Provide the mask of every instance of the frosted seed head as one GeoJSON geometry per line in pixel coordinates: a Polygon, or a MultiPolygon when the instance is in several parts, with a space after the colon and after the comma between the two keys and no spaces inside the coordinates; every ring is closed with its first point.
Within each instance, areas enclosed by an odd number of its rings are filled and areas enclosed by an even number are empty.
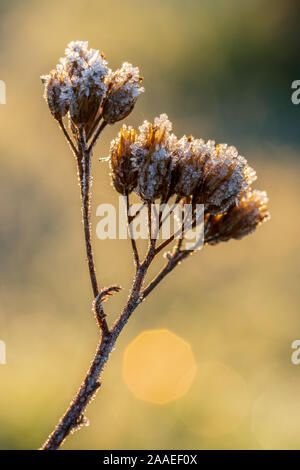
{"type": "Polygon", "coordinates": [[[151,123],[146,120],[139,128],[139,133],[133,146],[132,150],[137,160],[139,170],[137,192],[142,199],[148,202],[153,202],[159,198],[163,200],[167,199],[170,192],[171,181],[174,164],[174,159],[172,154],[172,150],[177,139],[174,135],[170,133],[172,129],[172,125],[166,114],[162,114],[151,123]]]}
{"type": "Polygon", "coordinates": [[[227,241],[231,239],[240,239],[254,231],[258,226],[270,219],[270,215],[267,206],[268,200],[266,192],[257,190],[251,191],[250,190],[240,198],[238,205],[232,205],[226,213],[216,216],[208,218],[205,237],[208,241],[209,244],[215,244],[222,241],[227,241]]]}
{"type": "Polygon", "coordinates": [[[71,81],[73,93],[73,99],[70,104],[70,115],[73,122],[77,125],[86,125],[94,119],[107,93],[107,86],[105,83],[105,78],[109,71],[105,58],[97,50],[91,49],[87,49],[87,43],[78,41],[74,43],[70,43],[66,51],[66,56],[62,61],[71,81]]]}
{"type": "Polygon", "coordinates": [[[159,117],[155,118],[153,123],[146,121],[139,127],[139,134],[137,140],[137,145],[141,148],[147,152],[152,152],[156,147],[157,149],[162,146],[169,146],[169,141],[170,133],[172,129],[172,123],[168,120],[168,116],[165,114],[161,114],[159,117]]]}
{"type": "Polygon", "coordinates": [[[59,63],[56,67],[55,74],[63,76],[65,85],[68,91],[68,103],[67,110],[69,110],[71,119],[75,125],[86,125],[93,121],[107,93],[107,86],[105,83],[105,78],[109,72],[105,58],[96,50],[92,49],[88,49],[88,43],[83,41],[76,41],[68,44],[65,53],[65,57],[61,58],[59,63]]]}
{"type": "Polygon", "coordinates": [[[204,163],[202,180],[194,195],[195,202],[204,204],[207,211],[214,215],[220,214],[226,211],[241,195],[247,191],[250,185],[256,178],[256,172],[248,165],[247,160],[243,157],[239,156],[237,150],[233,147],[229,147],[225,144],[222,144],[210,149],[210,152],[204,163]]]}
{"type": "Polygon", "coordinates": [[[72,91],[67,79],[64,73],[56,70],[51,71],[49,75],[41,77],[42,81],[45,85],[45,89],[44,96],[48,104],[50,110],[55,119],[60,120],[65,116],[69,109],[69,105],[72,95],[72,91]]]}
{"type": "Polygon", "coordinates": [[[214,141],[210,140],[205,143],[202,139],[194,139],[192,136],[188,137],[184,136],[179,140],[175,146],[174,155],[175,160],[174,179],[174,193],[180,197],[193,196],[193,203],[204,204],[207,211],[214,215],[222,213],[228,209],[248,188],[251,183],[256,179],[256,175],[254,171],[248,164],[245,158],[240,156],[236,148],[225,144],[215,145],[214,141]]]}
{"type": "Polygon", "coordinates": [[[136,130],[132,127],[124,125],[123,126],[116,139],[111,142],[110,155],[110,163],[112,180],[116,190],[123,195],[128,194],[136,187],[138,176],[138,168],[136,162],[136,158],[132,153],[131,147],[134,143],[136,136],[136,130]]]}
{"type": "Polygon", "coordinates": [[[192,135],[188,137],[184,136],[174,145],[174,157],[175,161],[174,178],[174,193],[180,197],[184,197],[192,195],[200,184],[203,178],[204,163],[208,154],[208,150],[204,147],[204,141],[200,139],[194,139],[192,135]]]}
{"type": "Polygon", "coordinates": [[[139,165],[138,189],[138,193],[143,200],[149,202],[153,202],[159,198],[163,201],[167,199],[169,193],[173,163],[172,155],[168,152],[166,148],[162,146],[145,156],[139,165]]]}
{"type": "Polygon", "coordinates": [[[106,79],[106,83],[108,87],[108,96],[103,107],[103,118],[107,123],[112,124],[123,119],[128,116],[134,107],[135,104],[138,97],[145,89],[141,86],[142,78],[140,75],[138,67],[133,67],[132,64],[125,62],[120,69],[109,73],[106,79]]]}
{"type": "MultiPolygon", "coordinates": [[[[249,193],[249,187],[256,178],[256,173],[248,164],[246,159],[238,154],[237,148],[223,144],[216,145],[214,141],[210,140],[206,142],[202,139],[196,139],[192,136],[183,136],[179,141],[172,131],[172,125],[166,114],[161,114],[153,123],[146,121],[139,127],[139,131],[130,142],[130,155],[135,167],[135,184],[131,186],[144,201],[153,202],[158,199],[165,203],[175,193],[178,201],[188,199],[193,204],[204,204],[206,213],[210,213],[211,216],[217,216],[226,212],[237,203],[241,201],[243,196],[249,193]]],[[[112,149],[116,149],[122,140],[119,133],[119,139],[114,141],[112,149]]],[[[118,187],[120,192],[125,191],[119,183],[118,187]]]]}

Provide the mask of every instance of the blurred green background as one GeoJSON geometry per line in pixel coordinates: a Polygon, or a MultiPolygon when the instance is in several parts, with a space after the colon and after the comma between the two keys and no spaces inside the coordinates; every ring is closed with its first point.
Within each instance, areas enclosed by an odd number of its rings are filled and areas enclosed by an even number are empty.
{"type": "MultiPolygon", "coordinates": [[[[125,60],[139,66],[144,79],[145,92],[126,122],[135,125],[166,111],[173,123],[176,135],[189,134],[235,145],[258,172],[257,188],[268,190],[272,220],[246,239],[204,249],[177,269],[136,312],[123,333],[103,375],[103,386],[86,413],[92,424],[67,439],[64,449],[223,449],[300,448],[300,368],[291,363],[291,341],[300,338],[299,291],[299,189],[300,107],[291,103],[291,82],[300,78],[299,43],[299,2],[290,0],[167,0],[106,2],[101,0],[4,1],[0,0],[0,77],[7,85],[7,105],[0,105],[0,192],[1,196],[0,265],[0,338],[7,346],[7,365],[0,365],[0,449],[26,449],[39,447],[50,432],[79,386],[97,344],[97,331],[90,311],[91,293],[84,256],[79,195],[74,160],[42,97],[43,92],[39,77],[54,67],[69,41],[79,39],[104,52],[112,68],[116,68],[125,60]],[[125,348],[142,332],[150,329],[168,329],[189,343],[198,366],[197,375],[191,387],[183,397],[164,405],[153,404],[136,398],[127,387],[121,373],[125,348]]],[[[107,165],[96,161],[98,157],[107,155],[110,139],[119,131],[117,125],[107,129],[95,152],[92,219],[97,269],[101,284],[120,283],[125,289],[106,304],[113,320],[126,299],[133,271],[128,241],[100,241],[95,238],[96,206],[102,202],[118,202],[111,185],[107,165]]]]}

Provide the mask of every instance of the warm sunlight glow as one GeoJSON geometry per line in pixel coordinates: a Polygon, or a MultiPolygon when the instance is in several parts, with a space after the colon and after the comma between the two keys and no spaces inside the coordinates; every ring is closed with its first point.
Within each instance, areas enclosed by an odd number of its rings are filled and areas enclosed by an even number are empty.
{"type": "Polygon", "coordinates": [[[176,400],[186,394],[190,387],[195,376],[197,367],[193,353],[189,344],[177,335],[167,330],[153,330],[145,331],[129,344],[124,354],[123,367],[123,377],[126,384],[130,391],[138,398],[145,401],[160,404],[164,404],[176,400]]]}
{"type": "Polygon", "coordinates": [[[273,382],[256,401],[253,407],[252,414],[252,424],[255,437],[262,448],[267,450],[280,449],[286,449],[290,450],[299,448],[299,441],[300,425],[299,420],[300,406],[299,402],[300,384],[300,380],[296,377],[280,382],[273,382]]]}
{"type": "Polygon", "coordinates": [[[179,405],[179,412],[181,416],[190,430],[205,437],[211,438],[231,433],[237,428],[248,411],[249,404],[246,383],[239,373],[227,365],[215,362],[217,363],[208,363],[198,364],[198,370],[196,379],[190,391],[185,398],[179,405]]]}

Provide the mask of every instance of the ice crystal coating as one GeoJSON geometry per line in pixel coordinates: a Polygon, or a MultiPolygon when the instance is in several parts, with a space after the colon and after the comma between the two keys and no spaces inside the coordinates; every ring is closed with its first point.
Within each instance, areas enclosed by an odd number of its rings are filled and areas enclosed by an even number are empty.
{"type": "Polygon", "coordinates": [[[69,105],[71,96],[71,89],[69,84],[65,76],[62,72],[56,70],[51,72],[48,76],[43,76],[42,78],[45,84],[45,89],[44,96],[48,104],[50,110],[55,119],[60,120],[66,115],[69,109],[69,105]]]}
{"type": "Polygon", "coordinates": [[[193,196],[193,202],[205,205],[205,209],[214,215],[219,214],[225,211],[234,203],[256,178],[255,172],[248,164],[245,158],[240,156],[235,147],[224,144],[215,145],[215,142],[210,140],[205,143],[202,139],[186,138],[185,136],[178,141],[176,152],[175,186],[174,191],[178,196],[193,196]]]}
{"type": "Polygon", "coordinates": [[[120,69],[110,73],[107,77],[106,82],[109,87],[109,92],[103,108],[103,118],[107,123],[112,124],[127,117],[132,110],[138,97],[144,90],[144,88],[140,86],[142,79],[140,75],[138,67],[133,67],[132,64],[125,62],[120,69]]]}
{"type": "Polygon", "coordinates": [[[172,153],[176,139],[174,135],[170,134],[172,129],[172,125],[165,113],[154,120],[154,124],[146,121],[139,128],[139,133],[134,144],[132,146],[132,150],[137,160],[139,171],[137,192],[144,201],[150,202],[159,198],[164,201],[169,195],[174,161],[172,153]]]}
{"type": "Polygon", "coordinates": [[[256,173],[248,164],[246,159],[238,154],[237,148],[224,144],[216,145],[215,151],[211,158],[207,158],[204,168],[204,173],[203,180],[195,195],[195,202],[204,204],[207,211],[214,215],[224,212],[245,192],[256,178],[256,173]]]}
{"type": "Polygon", "coordinates": [[[126,61],[121,68],[113,72],[109,68],[104,56],[94,49],[88,49],[88,41],[74,41],[69,43],[65,51],[65,56],[61,58],[55,69],[47,75],[41,77],[45,87],[45,96],[53,116],[59,120],[69,112],[70,126],[75,137],[79,126],[84,128],[87,135],[94,130],[93,124],[98,123],[101,116],[106,123],[112,124],[126,117],[132,111],[138,96],[145,90],[141,85],[142,78],[140,76],[138,67],[134,67],[126,61]]]}
{"type": "Polygon", "coordinates": [[[207,219],[205,238],[208,244],[215,244],[223,241],[227,241],[231,239],[240,239],[254,231],[260,224],[269,220],[270,216],[267,206],[268,200],[266,192],[257,190],[251,191],[250,190],[242,196],[238,205],[234,205],[225,213],[214,217],[207,215],[207,219]]]}
{"type": "Polygon", "coordinates": [[[181,197],[184,197],[192,195],[200,184],[204,176],[204,166],[207,159],[212,156],[215,151],[215,149],[212,141],[209,141],[206,145],[203,139],[196,139],[192,136],[188,137],[184,136],[177,142],[174,154],[175,161],[174,180],[174,193],[181,197]]]}
{"type": "Polygon", "coordinates": [[[66,56],[60,60],[65,72],[68,76],[72,87],[73,98],[70,103],[70,115],[73,122],[78,125],[84,125],[93,120],[97,113],[107,92],[107,86],[104,80],[109,71],[105,58],[96,50],[92,49],[88,49],[88,42],[77,41],[70,43],[66,49],[66,56]]]}
{"type": "MultiPolygon", "coordinates": [[[[42,78],[46,85],[46,93],[48,97],[48,93],[49,84],[51,84],[51,76],[60,77],[60,83],[61,93],[59,94],[59,89],[55,90],[55,95],[64,96],[67,104],[66,108],[70,110],[70,116],[73,122],[77,125],[85,125],[94,119],[100,107],[107,92],[107,86],[104,79],[109,72],[105,58],[96,50],[92,49],[88,49],[88,43],[83,41],[76,41],[68,44],[65,53],[65,57],[61,58],[59,63],[54,71],[42,78]]],[[[59,83],[55,84],[59,88],[59,83]]],[[[47,99],[50,109],[49,99],[47,99]]]]}
{"type": "Polygon", "coordinates": [[[123,125],[123,126],[116,139],[111,142],[110,155],[110,163],[112,179],[116,190],[123,195],[128,194],[137,187],[138,170],[136,158],[132,153],[131,145],[135,142],[136,134],[136,130],[130,126],[123,125]]]}
{"type": "Polygon", "coordinates": [[[135,164],[138,168],[138,179],[136,191],[143,200],[149,202],[160,198],[166,202],[172,195],[176,195],[178,200],[189,196],[194,204],[204,204],[206,212],[217,215],[227,211],[235,202],[239,200],[242,194],[248,191],[250,185],[256,178],[255,172],[248,164],[246,159],[238,154],[237,148],[223,144],[215,145],[214,141],[210,140],[206,142],[202,139],[197,139],[185,136],[178,140],[172,132],[172,125],[166,114],[161,114],[153,123],[146,121],[139,127],[139,132],[130,143],[131,159],[135,159],[135,164]]]}

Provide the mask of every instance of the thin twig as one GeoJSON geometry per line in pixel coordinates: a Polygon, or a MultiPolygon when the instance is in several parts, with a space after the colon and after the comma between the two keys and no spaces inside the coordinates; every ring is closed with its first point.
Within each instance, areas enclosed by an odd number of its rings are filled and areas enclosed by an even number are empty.
{"type": "Polygon", "coordinates": [[[112,330],[102,335],[97,351],[85,378],[77,394],[71,404],[53,432],[42,447],[43,450],[57,450],[71,431],[75,430],[82,421],[86,407],[100,386],[99,378],[118,337],[123,329],[132,313],[141,302],[140,293],[143,281],[147,271],[150,262],[150,256],[146,261],[138,268],[128,301],[119,318],[116,322],[112,330]]]}
{"type": "Polygon", "coordinates": [[[130,223],[138,217],[141,212],[146,206],[146,204],[144,203],[142,204],[141,205],[139,209],[138,209],[134,215],[129,214],[129,219],[130,223]]]}
{"type": "Polygon", "coordinates": [[[80,148],[81,152],[83,169],[82,190],[82,204],[83,220],[85,240],[87,257],[88,264],[90,277],[94,296],[95,299],[99,292],[92,249],[91,242],[90,219],[90,183],[91,177],[90,173],[91,167],[91,158],[90,153],[87,148],[85,132],[83,128],[79,128],[80,148]]]}
{"type": "Polygon", "coordinates": [[[121,286],[109,286],[108,288],[104,288],[97,296],[94,301],[93,306],[94,314],[101,331],[103,332],[104,336],[108,336],[110,332],[107,324],[103,307],[103,302],[107,299],[109,295],[110,297],[113,293],[118,292],[121,290],[121,286]]]}
{"type": "Polygon", "coordinates": [[[152,206],[154,211],[156,209],[154,204],[153,206],[150,202],[149,202],[147,205],[148,217],[148,231],[149,249],[147,257],[151,253],[155,251],[155,247],[159,230],[159,223],[158,221],[156,229],[157,228],[156,232],[153,238],[153,233],[152,226],[153,222],[152,217],[152,206]]]}
{"type": "Polygon", "coordinates": [[[91,154],[92,150],[101,134],[104,128],[106,127],[107,123],[108,122],[103,121],[102,122],[95,133],[89,147],[88,148],[88,153],[91,154]]]}
{"type": "Polygon", "coordinates": [[[83,419],[83,414],[87,405],[101,385],[98,380],[101,372],[107,360],[109,354],[113,346],[110,335],[103,335],[98,347],[93,361],[77,394],[71,403],[69,408],[61,419],[53,432],[44,444],[42,448],[44,450],[57,450],[61,445],[65,439],[71,432],[75,430],[83,419]]]}
{"type": "Polygon", "coordinates": [[[130,216],[130,209],[129,196],[128,194],[124,197],[126,197],[127,217],[127,223],[129,232],[129,236],[130,236],[133,254],[134,261],[136,268],[138,268],[140,264],[139,255],[136,243],[132,230],[132,228],[130,216]]]}
{"type": "Polygon", "coordinates": [[[166,276],[168,274],[182,261],[187,257],[193,253],[193,251],[185,250],[181,252],[180,252],[174,257],[171,258],[165,266],[158,274],[149,284],[142,293],[141,297],[143,301],[152,291],[166,276]]]}
{"type": "Polygon", "coordinates": [[[102,118],[102,113],[101,113],[94,122],[87,135],[87,141],[89,141],[89,140],[92,136],[92,135],[100,122],[102,118]]]}
{"type": "Polygon", "coordinates": [[[166,221],[173,211],[177,204],[175,203],[171,206],[170,210],[168,210],[166,215],[165,216],[161,221],[161,225],[163,225],[165,221],[166,221]]]}
{"type": "Polygon", "coordinates": [[[64,134],[74,154],[78,157],[79,153],[74,144],[71,138],[66,129],[62,120],[58,120],[58,123],[64,134]]]}
{"type": "Polygon", "coordinates": [[[183,236],[184,229],[190,228],[194,228],[197,221],[196,222],[195,215],[191,222],[186,228],[185,224],[186,220],[186,216],[184,219],[180,228],[174,233],[166,240],[156,247],[156,255],[160,252],[171,243],[175,239],[180,235],[181,235],[179,239],[181,242],[178,241],[181,247],[183,241],[184,235],[183,236]]]}

